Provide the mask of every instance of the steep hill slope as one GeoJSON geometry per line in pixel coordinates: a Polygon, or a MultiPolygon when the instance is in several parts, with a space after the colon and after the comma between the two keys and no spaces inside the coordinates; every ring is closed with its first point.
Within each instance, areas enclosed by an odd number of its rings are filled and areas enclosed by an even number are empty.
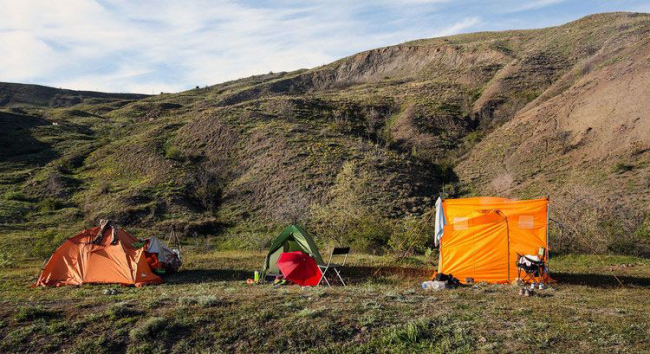
{"type": "MultiPolygon", "coordinates": [[[[11,84],[2,90],[6,108],[0,110],[0,191],[4,199],[0,212],[3,227],[27,240],[34,236],[23,231],[37,228],[48,230],[77,228],[101,217],[111,217],[133,229],[153,227],[160,234],[173,224],[187,236],[218,235],[221,242],[234,247],[245,238],[258,239],[279,225],[296,220],[305,223],[323,239],[360,240],[358,246],[373,249],[404,244],[400,239],[418,229],[424,246],[427,235],[414,223],[427,221],[419,217],[431,207],[437,195],[496,194],[517,197],[550,196],[559,203],[574,198],[576,188],[594,195],[609,195],[623,200],[626,207],[647,208],[650,185],[647,87],[650,15],[618,13],[591,16],[562,26],[546,29],[473,34],[422,40],[363,52],[317,68],[287,73],[271,73],[184,92],[148,97],[54,91],[11,84]],[[63,93],[80,99],[59,99],[63,93]]],[[[0,242],[23,242],[16,238],[0,242]]]]}

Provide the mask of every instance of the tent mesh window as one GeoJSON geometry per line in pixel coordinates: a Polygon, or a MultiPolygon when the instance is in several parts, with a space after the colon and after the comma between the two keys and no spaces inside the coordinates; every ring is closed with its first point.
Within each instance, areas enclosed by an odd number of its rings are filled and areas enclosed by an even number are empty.
{"type": "Polygon", "coordinates": [[[469,228],[468,219],[467,217],[455,217],[453,223],[453,229],[456,230],[466,230],[469,228]]]}
{"type": "Polygon", "coordinates": [[[518,218],[518,227],[521,229],[533,229],[534,227],[534,216],[532,215],[520,215],[518,218]]]}

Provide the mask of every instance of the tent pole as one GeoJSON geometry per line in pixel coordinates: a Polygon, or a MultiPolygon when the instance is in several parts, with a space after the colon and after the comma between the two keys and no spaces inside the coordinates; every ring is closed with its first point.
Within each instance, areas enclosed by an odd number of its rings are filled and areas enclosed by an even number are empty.
{"type": "Polygon", "coordinates": [[[499,210],[497,208],[496,212],[501,215],[504,219],[506,224],[506,228],[507,240],[508,248],[507,246],[508,251],[508,255],[507,259],[508,261],[507,265],[508,271],[508,280],[509,284],[511,282],[510,265],[511,260],[510,247],[509,226],[509,224],[507,216],[499,210]]]}
{"type": "Polygon", "coordinates": [[[549,209],[550,199],[547,195],[547,209],[546,213],[547,213],[546,234],[546,264],[548,271],[549,274],[550,272],[550,265],[549,236],[549,226],[550,228],[549,221],[549,209]]]}

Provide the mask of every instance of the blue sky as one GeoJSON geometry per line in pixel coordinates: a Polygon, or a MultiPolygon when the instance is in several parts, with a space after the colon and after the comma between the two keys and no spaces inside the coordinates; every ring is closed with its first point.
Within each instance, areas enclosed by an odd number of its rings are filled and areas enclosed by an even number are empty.
{"type": "Polygon", "coordinates": [[[173,92],[271,71],[287,71],[318,66],[360,51],[416,39],[479,31],[546,27],[565,23],[593,13],[616,11],[650,12],[650,0],[367,0],[363,1],[325,0],[306,1],[286,0],[246,1],[208,0],[57,0],[0,0],[0,81],[32,83],[75,89],[144,93],[173,92]]]}

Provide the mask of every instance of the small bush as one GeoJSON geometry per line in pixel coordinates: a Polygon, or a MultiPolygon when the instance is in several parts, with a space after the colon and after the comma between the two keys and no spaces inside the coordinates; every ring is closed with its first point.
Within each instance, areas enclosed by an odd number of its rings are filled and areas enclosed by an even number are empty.
{"type": "Polygon", "coordinates": [[[7,191],[3,196],[5,200],[23,201],[27,201],[28,198],[21,192],[17,191],[7,191]]]}
{"type": "Polygon", "coordinates": [[[15,264],[13,258],[9,254],[2,252],[0,252],[0,268],[11,268],[15,266],[15,264]]]}
{"type": "Polygon", "coordinates": [[[111,188],[112,189],[110,184],[106,182],[104,182],[100,185],[99,190],[99,194],[108,194],[111,192],[111,188]]]}
{"type": "Polygon", "coordinates": [[[481,141],[483,136],[483,132],[481,131],[472,131],[474,132],[470,132],[466,137],[466,140],[468,144],[473,145],[481,141]]]}
{"type": "Polygon", "coordinates": [[[474,339],[466,329],[454,327],[446,323],[446,318],[436,319],[437,320],[427,319],[416,320],[403,325],[394,327],[386,330],[383,336],[377,336],[378,339],[370,343],[371,346],[375,345],[381,348],[391,348],[394,352],[470,352],[474,339]]]}
{"type": "Polygon", "coordinates": [[[161,317],[151,317],[146,320],[141,326],[135,328],[130,331],[129,336],[132,341],[144,341],[149,340],[155,338],[164,332],[168,325],[169,320],[161,317]]]}
{"type": "Polygon", "coordinates": [[[393,342],[397,342],[413,344],[426,337],[426,323],[422,322],[412,322],[407,324],[403,327],[394,329],[390,332],[389,341],[393,342]]]}
{"type": "Polygon", "coordinates": [[[161,317],[152,317],[147,319],[139,326],[133,329],[129,333],[130,340],[141,342],[158,339],[167,339],[172,335],[177,334],[178,330],[182,330],[187,326],[174,320],[161,317]]]}
{"type": "Polygon", "coordinates": [[[410,255],[414,253],[424,253],[427,249],[427,245],[429,245],[433,242],[434,230],[428,221],[423,217],[408,216],[401,221],[397,226],[395,231],[391,237],[388,243],[392,250],[404,256],[410,255]]]}
{"type": "Polygon", "coordinates": [[[40,306],[29,306],[27,307],[20,307],[15,315],[15,319],[18,321],[22,321],[33,320],[41,318],[46,319],[53,318],[58,316],[58,312],[53,310],[47,309],[40,306]]]}
{"type": "Polygon", "coordinates": [[[165,157],[168,159],[177,161],[181,162],[184,160],[184,156],[181,150],[177,147],[172,145],[166,144],[164,148],[165,148],[165,157]]]}
{"type": "Polygon", "coordinates": [[[38,203],[39,207],[40,212],[52,212],[57,210],[63,207],[63,204],[60,200],[52,198],[47,198],[42,200],[42,201],[38,203]]]}
{"type": "Polygon", "coordinates": [[[614,173],[622,174],[623,173],[630,171],[634,169],[634,166],[623,162],[618,162],[612,166],[611,171],[614,173]]]}
{"type": "Polygon", "coordinates": [[[326,310],[323,308],[319,308],[315,309],[305,308],[297,313],[298,318],[299,317],[312,318],[316,318],[320,316],[326,310]]]}
{"type": "Polygon", "coordinates": [[[106,312],[106,315],[113,321],[117,319],[136,316],[142,314],[142,312],[136,309],[133,309],[128,303],[121,302],[110,306],[106,312]]]}
{"type": "Polygon", "coordinates": [[[563,192],[564,198],[553,201],[550,210],[550,241],[553,246],[553,251],[561,253],[613,253],[633,255],[642,255],[650,252],[650,239],[644,237],[648,215],[635,208],[631,208],[616,198],[602,197],[589,189],[574,189],[563,192]]]}

